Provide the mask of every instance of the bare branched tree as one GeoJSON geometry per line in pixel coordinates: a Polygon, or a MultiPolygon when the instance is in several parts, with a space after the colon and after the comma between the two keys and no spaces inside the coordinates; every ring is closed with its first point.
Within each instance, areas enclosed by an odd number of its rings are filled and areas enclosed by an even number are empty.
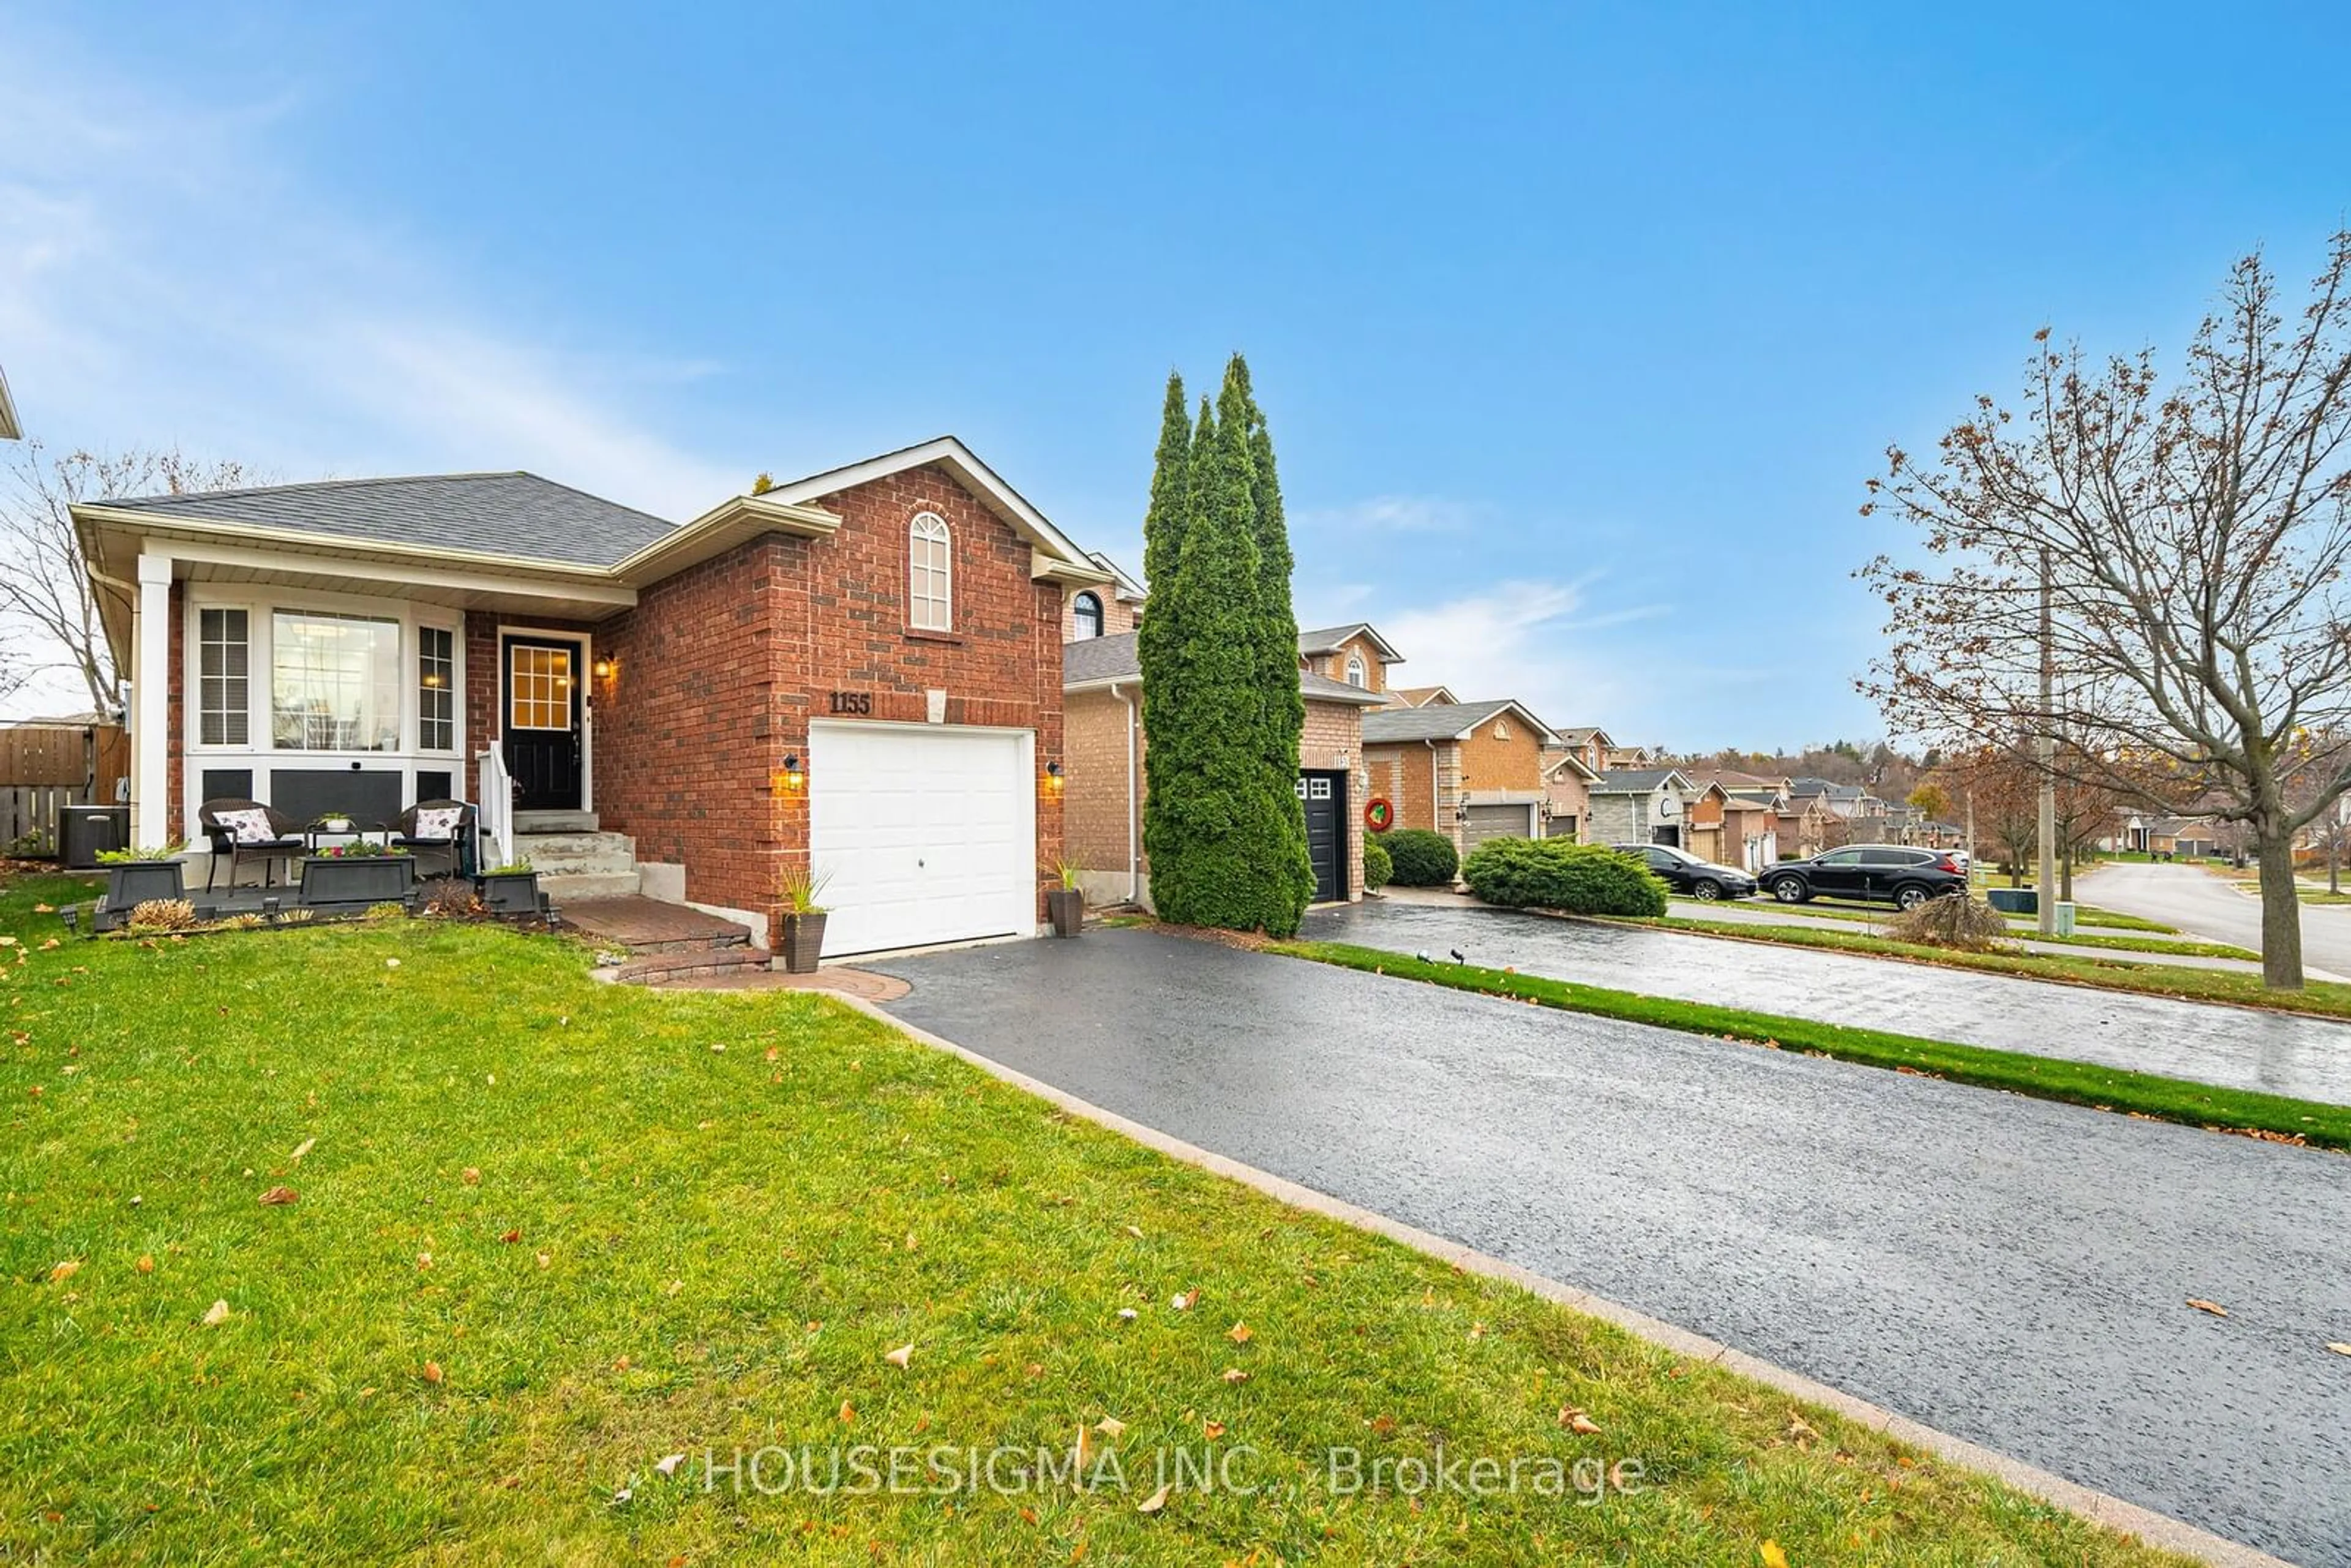
{"type": "Polygon", "coordinates": [[[234,488],[254,482],[237,462],[198,462],[172,450],[133,450],[108,455],[79,450],[54,457],[37,441],[27,441],[11,463],[7,492],[0,495],[0,622],[10,623],[21,633],[30,670],[70,669],[85,682],[92,710],[113,719],[122,716],[118,673],[102,628],[99,593],[89,578],[68,508],[84,501],[234,488]]]}
{"type": "Polygon", "coordinates": [[[2273,275],[2258,255],[2241,260],[2169,385],[2147,351],[2098,363],[2037,333],[2019,419],[1988,396],[1941,440],[1939,465],[1895,448],[1865,514],[1883,506],[1921,530],[1925,565],[1881,557],[1861,573],[1890,606],[1889,649],[1863,684],[1897,727],[1958,747],[2061,737],[2067,764],[2148,809],[2193,811],[2239,825],[2258,852],[2262,893],[2264,984],[2285,990],[2304,983],[2294,839],[2351,786],[2351,644],[2345,637],[2345,570],[2351,550],[2351,235],[2342,234],[2300,314],[2289,320],[2273,275]],[[2041,596],[2046,576],[2056,699],[2040,696],[2041,596]]]}

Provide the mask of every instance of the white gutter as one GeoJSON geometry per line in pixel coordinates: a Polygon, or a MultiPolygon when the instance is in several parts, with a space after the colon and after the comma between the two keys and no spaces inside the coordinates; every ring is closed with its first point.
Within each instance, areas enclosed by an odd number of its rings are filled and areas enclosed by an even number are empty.
{"type": "Polygon", "coordinates": [[[1125,751],[1127,778],[1126,793],[1129,849],[1129,903],[1140,903],[1138,807],[1136,744],[1137,720],[1135,701],[1123,691],[1121,682],[1113,681],[1109,685],[1110,694],[1124,707],[1126,734],[1125,751]]]}

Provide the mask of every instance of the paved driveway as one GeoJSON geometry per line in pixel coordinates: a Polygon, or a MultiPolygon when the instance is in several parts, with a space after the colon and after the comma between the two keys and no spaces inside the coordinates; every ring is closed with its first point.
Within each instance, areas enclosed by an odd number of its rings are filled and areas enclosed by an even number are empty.
{"type": "Polygon", "coordinates": [[[1078,941],[1030,941],[877,964],[914,986],[890,1010],[987,1056],[1182,1138],[1679,1323],[1990,1447],[2302,1563],[2351,1568],[2351,1362],[2322,1347],[2351,1337],[2351,1261],[2343,1247],[2351,1159],[1516,1004],[1137,930],[1092,931],[1078,941]],[[2190,1295],[2227,1304],[2225,1322],[2183,1306],[2190,1295]]]}
{"type": "Polygon", "coordinates": [[[2200,1082],[2351,1105],[2351,1024],[1806,949],[1549,917],[1463,903],[1447,906],[1381,901],[1311,913],[1304,936],[1443,958],[1458,948],[1470,963],[1597,986],[2144,1071],[2200,1082]]]}
{"type": "MultiPolygon", "coordinates": [[[[2103,864],[2077,876],[2075,889],[2082,901],[2168,924],[2194,936],[2262,950],[2260,900],[2238,892],[2228,880],[2192,865],[2118,862],[2103,864]]],[[[2305,967],[2317,977],[2351,975],[2351,906],[2304,904],[2301,910],[2305,967]]]]}

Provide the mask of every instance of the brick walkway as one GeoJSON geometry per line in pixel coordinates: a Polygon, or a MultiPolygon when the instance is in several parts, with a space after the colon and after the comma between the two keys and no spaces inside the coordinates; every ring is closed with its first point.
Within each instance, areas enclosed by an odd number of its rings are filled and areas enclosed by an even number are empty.
{"type": "Polygon", "coordinates": [[[747,946],[750,935],[744,925],[687,906],[632,894],[624,896],[566,901],[559,906],[565,921],[593,938],[626,947],[637,953],[659,953],[695,948],[747,946]]]}

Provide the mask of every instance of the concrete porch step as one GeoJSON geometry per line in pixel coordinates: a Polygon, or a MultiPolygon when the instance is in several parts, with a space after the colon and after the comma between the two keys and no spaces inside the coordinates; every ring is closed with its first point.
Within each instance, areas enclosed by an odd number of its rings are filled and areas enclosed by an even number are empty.
{"type": "Polygon", "coordinates": [[[538,889],[559,907],[580,902],[636,895],[640,891],[640,879],[634,870],[623,873],[539,874],[538,889]]]}
{"type": "Polygon", "coordinates": [[[540,873],[543,886],[548,877],[636,874],[633,838],[624,834],[598,832],[518,832],[514,841],[515,852],[540,873]]]}
{"type": "Polygon", "coordinates": [[[534,810],[513,812],[513,824],[517,833],[558,832],[597,832],[600,828],[600,818],[594,811],[534,810]]]}
{"type": "Polygon", "coordinates": [[[745,946],[655,952],[630,959],[614,971],[614,978],[623,983],[655,986],[708,977],[742,975],[768,970],[772,956],[767,950],[745,946]]]}

